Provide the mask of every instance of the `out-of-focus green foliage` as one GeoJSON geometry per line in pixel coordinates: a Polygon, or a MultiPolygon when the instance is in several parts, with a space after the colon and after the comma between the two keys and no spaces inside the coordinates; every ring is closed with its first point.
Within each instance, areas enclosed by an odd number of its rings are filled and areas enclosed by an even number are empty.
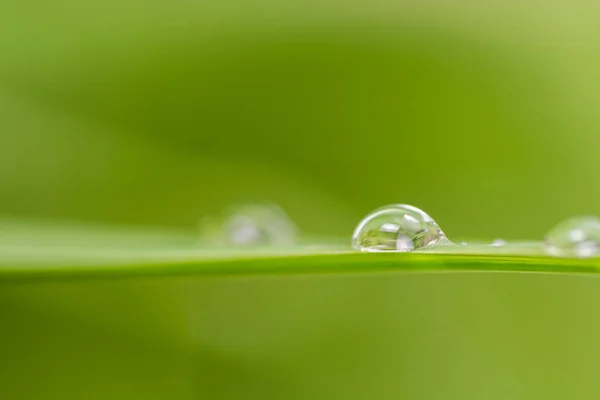
{"type": "MultiPolygon", "coordinates": [[[[175,1],[33,2],[0,2],[0,213],[38,218],[172,226],[192,230],[200,218],[236,201],[263,199],[280,204],[307,233],[346,236],[368,210],[393,201],[414,204],[432,214],[450,237],[493,237],[538,239],[561,218],[580,213],[600,213],[596,172],[600,170],[599,145],[600,57],[593,50],[600,42],[596,7],[585,4],[506,2],[499,4],[420,2],[228,2],[211,4],[175,1]]],[[[596,279],[560,276],[487,275],[442,275],[213,279],[175,278],[3,285],[0,291],[1,328],[0,394],[7,398],[305,398],[532,399],[596,398],[600,392],[596,376],[600,351],[593,345],[599,332],[600,285],[596,279]]]]}
{"type": "Polygon", "coordinates": [[[2,392],[7,398],[251,398],[396,398],[451,399],[478,398],[555,399],[593,396],[599,392],[595,372],[599,355],[593,344],[599,332],[595,307],[600,302],[597,279],[554,275],[512,275],[411,274],[309,278],[151,279],[36,284],[3,287],[0,295],[3,324],[2,392]]]}
{"type": "Polygon", "coordinates": [[[548,10],[517,29],[525,10],[516,5],[501,6],[507,15],[486,9],[448,10],[444,7],[364,3],[326,7],[313,4],[212,7],[195,4],[116,2],[82,4],[66,1],[61,7],[4,5],[0,12],[3,29],[0,80],[3,155],[0,179],[4,187],[0,202],[3,212],[129,222],[193,225],[199,216],[219,209],[230,202],[259,197],[279,203],[308,231],[345,235],[365,212],[384,203],[399,201],[418,205],[438,218],[448,231],[458,236],[539,238],[556,220],[574,213],[598,211],[591,182],[598,167],[594,149],[600,142],[595,133],[600,122],[592,105],[598,61],[586,51],[594,35],[582,36],[585,19],[569,25],[559,10],[548,10]]]}

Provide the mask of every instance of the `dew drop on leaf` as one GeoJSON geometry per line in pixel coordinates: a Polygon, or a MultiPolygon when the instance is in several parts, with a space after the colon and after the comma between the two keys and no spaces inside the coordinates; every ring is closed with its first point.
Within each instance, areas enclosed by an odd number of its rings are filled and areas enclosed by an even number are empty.
{"type": "Polygon", "coordinates": [[[546,252],[550,255],[558,257],[572,257],[585,258],[597,256],[600,251],[600,219],[592,216],[585,216],[583,217],[576,217],[567,219],[556,226],[545,236],[545,246],[546,252]]]}
{"type": "Polygon", "coordinates": [[[495,239],[491,244],[491,246],[496,247],[502,247],[506,246],[507,242],[505,240],[498,238],[499,239],[495,239]]]}
{"type": "Polygon", "coordinates": [[[273,203],[248,203],[231,206],[218,215],[205,218],[201,224],[201,233],[203,241],[208,244],[217,245],[249,246],[268,245],[291,245],[295,243],[297,235],[297,227],[282,209],[273,203]]]}
{"type": "Polygon", "coordinates": [[[358,250],[372,252],[382,252],[386,251],[397,252],[409,252],[415,250],[453,244],[446,236],[434,220],[423,211],[413,206],[401,204],[395,204],[382,207],[372,212],[361,221],[356,228],[352,237],[352,246],[358,250]]]}

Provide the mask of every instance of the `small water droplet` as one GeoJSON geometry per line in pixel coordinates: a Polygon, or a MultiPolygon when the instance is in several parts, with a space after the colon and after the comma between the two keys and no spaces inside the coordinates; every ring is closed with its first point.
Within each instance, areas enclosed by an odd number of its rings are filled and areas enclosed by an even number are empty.
{"type": "Polygon", "coordinates": [[[382,207],[372,212],[360,222],[354,232],[352,239],[352,246],[362,251],[377,252],[387,251],[406,252],[424,248],[452,244],[432,218],[420,209],[409,205],[396,204],[382,207]]]}
{"type": "Polygon", "coordinates": [[[499,238],[497,239],[495,239],[491,244],[491,246],[496,247],[502,247],[506,245],[508,243],[504,240],[499,238]]]}
{"type": "Polygon", "coordinates": [[[467,246],[468,244],[469,243],[462,241],[464,242],[460,242],[460,245],[463,246],[467,246]]]}
{"type": "Polygon", "coordinates": [[[291,245],[296,241],[297,229],[295,225],[281,208],[271,203],[250,203],[246,204],[235,205],[226,209],[219,215],[205,218],[202,222],[201,229],[203,241],[213,245],[232,245],[236,246],[259,245],[291,245]]]}
{"type": "Polygon", "coordinates": [[[596,256],[600,250],[600,219],[592,216],[584,216],[567,219],[556,226],[545,236],[545,247],[548,254],[559,257],[571,257],[586,258],[596,256]]]}

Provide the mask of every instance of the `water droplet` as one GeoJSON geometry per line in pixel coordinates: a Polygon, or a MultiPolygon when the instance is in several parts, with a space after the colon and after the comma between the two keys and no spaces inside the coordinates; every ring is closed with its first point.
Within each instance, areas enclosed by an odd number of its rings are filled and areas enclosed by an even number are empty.
{"type": "Polygon", "coordinates": [[[592,216],[584,216],[567,219],[556,226],[545,236],[545,247],[548,254],[559,257],[573,257],[586,258],[596,256],[600,250],[600,219],[592,216]]]}
{"type": "Polygon", "coordinates": [[[491,244],[491,246],[496,247],[502,247],[506,245],[508,243],[504,240],[499,238],[497,239],[495,239],[491,244]]]}
{"type": "Polygon", "coordinates": [[[407,252],[428,247],[448,245],[452,244],[432,218],[421,210],[410,205],[396,204],[379,208],[371,213],[360,222],[354,232],[352,239],[352,246],[362,251],[377,252],[386,251],[407,252]]]}
{"type": "Polygon", "coordinates": [[[215,245],[232,245],[236,246],[259,245],[291,245],[296,241],[297,229],[295,225],[281,208],[271,203],[251,203],[232,206],[226,209],[219,215],[205,218],[202,222],[201,227],[202,238],[204,242],[215,245]]]}
{"type": "Polygon", "coordinates": [[[463,246],[467,246],[468,244],[469,243],[462,241],[464,242],[460,242],[460,245],[463,246]]]}

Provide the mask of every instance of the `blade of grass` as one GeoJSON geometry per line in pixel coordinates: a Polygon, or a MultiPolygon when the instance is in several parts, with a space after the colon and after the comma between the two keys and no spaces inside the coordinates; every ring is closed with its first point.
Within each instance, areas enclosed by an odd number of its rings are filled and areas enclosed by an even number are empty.
{"type": "Polygon", "coordinates": [[[5,220],[0,220],[0,282],[58,279],[83,279],[128,277],[193,275],[198,276],[220,276],[270,274],[307,274],[326,273],[330,274],[392,272],[492,272],[600,273],[600,259],[560,259],[546,256],[540,242],[520,242],[494,248],[488,244],[443,247],[410,253],[362,253],[351,250],[346,240],[318,240],[319,244],[300,244],[289,247],[217,247],[201,246],[193,232],[176,232],[168,230],[118,228],[72,224],[66,225],[5,220]]]}
{"type": "Polygon", "coordinates": [[[326,273],[330,274],[392,272],[469,272],[532,272],[555,273],[600,273],[600,259],[559,259],[525,253],[518,246],[513,249],[514,253],[510,255],[510,248],[504,249],[502,253],[476,254],[476,247],[469,254],[465,248],[461,253],[444,252],[392,253],[361,253],[332,247],[302,246],[286,249],[181,250],[94,250],[90,249],[66,250],[31,246],[17,249],[0,248],[0,281],[88,278],[104,277],[109,278],[141,276],[175,276],[179,275],[220,276],[266,274],[305,274],[326,273]]]}

